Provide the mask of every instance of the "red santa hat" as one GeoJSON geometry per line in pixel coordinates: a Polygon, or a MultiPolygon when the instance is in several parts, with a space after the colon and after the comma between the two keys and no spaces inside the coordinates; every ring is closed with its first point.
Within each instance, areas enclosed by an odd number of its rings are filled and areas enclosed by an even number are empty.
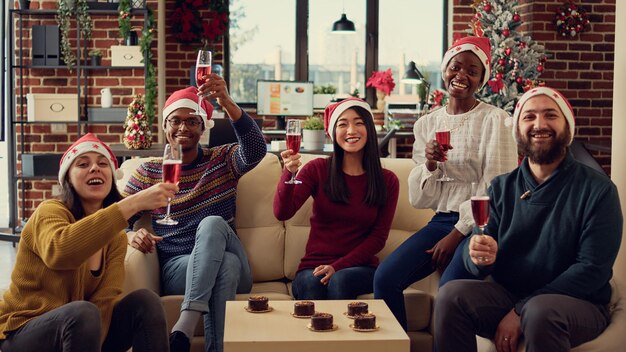
{"type": "Polygon", "coordinates": [[[373,121],[373,115],[370,108],[369,104],[362,100],[357,98],[351,97],[338,102],[327,106],[324,111],[324,124],[327,135],[334,141],[334,137],[332,133],[335,126],[339,117],[342,113],[348,109],[355,107],[360,107],[366,110],[373,121]]]}
{"type": "MultiPolygon", "coordinates": [[[[189,87],[173,92],[167,100],[164,106],[163,113],[164,119],[163,124],[163,128],[166,128],[165,124],[168,116],[175,110],[181,108],[189,108],[195,111],[198,106],[198,88],[190,86],[189,87]]],[[[213,127],[214,123],[211,118],[213,107],[206,99],[201,99],[200,110],[202,115],[206,117],[205,126],[208,130],[213,127]]]]}
{"type": "Polygon", "coordinates": [[[491,64],[491,45],[489,39],[484,37],[467,36],[469,37],[464,37],[456,41],[445,53],[441,65],[442,77],[445,77],[445,72],[449,63],[453,57],[464,51],[470,51],[478,57],[483,65],[485,71],[484,74],[481,87],[485,85],[490,78],[491,64]]]}
{"type": "Polygon", "coordinates": [[[121,179],[123,175],[120,169],[118,169],[118,165],[116,157],[108,145],[102,142],[92,133],[88,133],[80,138],[73,144],[69,148],[63,155],[60,161],[58,180],[62,187],[63,185],[63,181],[70,167],[76,158],[83,154],[90,152],[98,153],[106,157],[112,170],[112,174],[115,175],[116,179],[121,179]]]}
{"type": "Polygon", "coordinates": [[[569,127],[570,133],[570,140],[568,144],[571,144],[574,138],[575,128],[575,118],[573,109],[568,101],[560,92],[555,89],[543,86],[545,87],[539,87],[529,90],[521,96],[516,105],[513,117],[513,128],[512,132],[516,141],[519,142],[517,134],[518,124],[519,119],[524,104],[530,99],[539,95],[544,95],[555,101],[558,106],[565,117],[569,127]]]}

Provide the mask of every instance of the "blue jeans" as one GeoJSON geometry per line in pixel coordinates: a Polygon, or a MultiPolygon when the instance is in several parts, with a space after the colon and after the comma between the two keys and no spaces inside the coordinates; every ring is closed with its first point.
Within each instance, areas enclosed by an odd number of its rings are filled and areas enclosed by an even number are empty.
{"type": "Polygon", "coordinates": [[[313,276],[313,269],[304,269],[298,272],[292,283],[292,289],[295,298],[299,300],[323,300],[328,299],[333,300],[350,299],[354,299],[359,295],[372,292],[375,268],[362,266],[346,268],[335,272],[326,286],[320,282],[321,277],[313,276]]]}
{"type": "Polygon", "coordinates": [[[218,216],[209,216],[201,221],[196,232],[195,244],[191,254],[172,257],[162,264],[162,279],[164,295],[179,295],[184,294],[184,300],[180,310],[191,310],[204,313],[205,351],[223,351],[223,342],[226,301],[235,299],[236,293],[243,293],[250,292],[252,285],[252,276],[246,253],[238,237],[224,219],[218,216]]]}
{"type": "MultiPolygon", "coordinates": [[[[435,244],[451,232],[459,218],[459,213],[437,213],[426,226],[406,240],[381,263],[376,272],[374,279],[374,295],[376,299],[383,299],[403,328],[407,331],[407,323],[403,292],[409,285],[426,277],[433,273],[435,269],[432,263],[432,255],[424,252],[427,250],[433,248],[435,244]]],[[[450,280],[476,278],[466,270],[463,262],[462,253],[465,241],[469,239],[468,235],[458,246],[451,261],[443,273],[440,280],[440,287],[450,280]]]]}

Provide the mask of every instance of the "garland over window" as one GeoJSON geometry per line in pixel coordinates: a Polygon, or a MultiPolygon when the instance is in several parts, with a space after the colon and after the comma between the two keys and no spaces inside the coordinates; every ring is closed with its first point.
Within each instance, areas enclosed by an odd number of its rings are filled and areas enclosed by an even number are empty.
{"type": "Polygon", "coordinates": [[[561,36],[566,37],[568,36],[575,37],[578,33],[588,31],[590,27],[590,22],[586,10],[576,5],[572,1],[560,6],[555,15],[555,23],[557,31],[561,36]]]}
{"type": "Polygon", "coordinates": [[[228,27],[229,16],[227,0],[177,0],[171,19],[171,29],[174,36],[182,44],[201,43],[205,46],[209,43],[213,42],[222,37],[228,27]],[[203,17],[200,15],[200,11],[206,9],[212,10],[203,17]]]}

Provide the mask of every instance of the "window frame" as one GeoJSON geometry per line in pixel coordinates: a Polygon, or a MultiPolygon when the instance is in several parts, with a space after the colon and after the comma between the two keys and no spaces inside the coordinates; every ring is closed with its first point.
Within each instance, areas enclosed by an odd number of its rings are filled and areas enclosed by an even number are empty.
{"type": "MultiPolygon", "coordinates": [[[[308,53],[308,26],[309,18],[308,14],[309,0],[296,0],[296,9],[295,66],[295,81],[309,81],[308,72],[309,68],[308,53]]],[[[373,72],[378,70],[378,49],[379,27],[379,4],[380,0],[366,0],[366,32],[365,61],[365,73],[364,82],[373,72]]],[[[225,79],[228,85],[230,85],[230,41],[230,27],[224,36],[224,57],[225,79]]],[[[443,0],[443,22],[442,39],[443,43],[442,58],[447,47],[448,35],[448,18],[449,0],[443,0]]],[[[375,101],[376,93],[374,88],[370,87],[365,89],[365,101],[371,106],[375,106],[375,101]]],[[[257,102],[251,103],[247,102],[243,103],[237,103],[243,107],[255,107],[257,102]]]]}

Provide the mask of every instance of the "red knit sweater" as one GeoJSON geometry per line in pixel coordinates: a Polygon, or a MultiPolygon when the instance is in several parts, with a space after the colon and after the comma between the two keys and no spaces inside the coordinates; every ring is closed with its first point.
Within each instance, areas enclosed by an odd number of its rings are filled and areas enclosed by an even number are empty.
{"type": "Polygon", "coordinates": [[[285,170],[278,185],[273,207],[275,216],[280,220],[286,220],[292,217],[311,195],[314,199],[310,221],[311,228],[305,254],[299,266],[298,271],[322,265],[331,265],[337,271],[348,267],[361,266],[377,267],[379,260],[375,255],[383,248],[387,239],[397,204],[399,185],[397,177],[393,172],[383,169],[384,178],[387,188],[387,203],[381,207],[369,207],[364,202],[367,185],[367,175],[353,176],[345,175],[350,195],[349,204],[338,204],[329,199],[323,189],[329,170],[328,158],[320,158],[306,163],[296,177],[304,183],[297,185],[284,184],[290,177],[289,171],[285,170]]]}

